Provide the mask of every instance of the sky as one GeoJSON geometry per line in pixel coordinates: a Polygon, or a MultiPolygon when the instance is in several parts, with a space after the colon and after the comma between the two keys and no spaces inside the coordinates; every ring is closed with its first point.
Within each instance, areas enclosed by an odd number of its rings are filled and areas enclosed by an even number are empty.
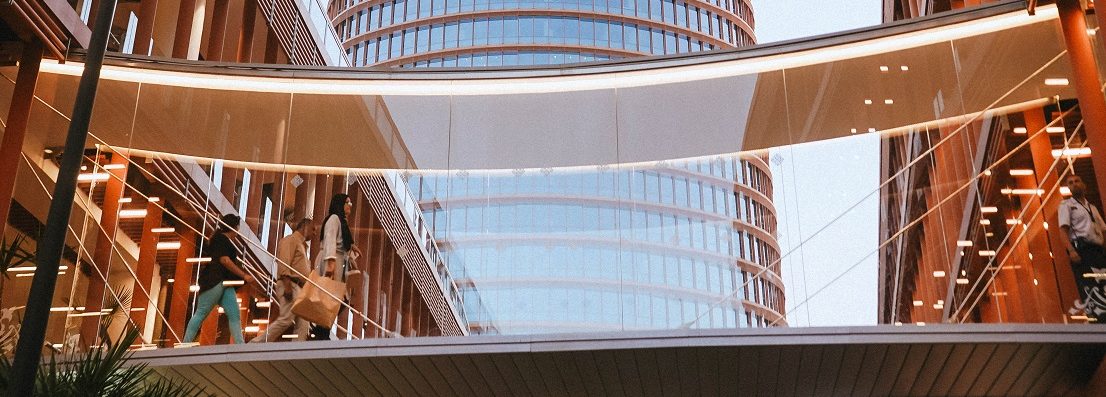
{"type": "Polygon", "coordinates": [[[882,0],[751,0],[755,19],[755,30],[759,44],[812,36],[880,24],[882,11],[882,0]]]}
{"type": "MultiPolygon", "coordinates": [[[[865,135],[778,148],[769,151],[778,221],[778,238],[781,248],[788,326],[875,325],[877,316],[877,296],[878,194],[872,194],[879,185],[879,136],[865,135]]],[[[796,39],[881,24],[882,2],[878,0],[751,0],[756,18],[756,32],[759,43],[796,39]]]]}

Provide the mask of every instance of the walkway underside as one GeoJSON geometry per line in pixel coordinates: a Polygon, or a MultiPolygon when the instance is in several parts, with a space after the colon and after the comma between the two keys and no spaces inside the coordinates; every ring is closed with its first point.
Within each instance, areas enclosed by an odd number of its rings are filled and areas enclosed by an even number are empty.
{"type": "Polygon", "coordinates": [[[1087,386],[1106,353],[1106,336],[1101,325],[961,325],[913,327],[862,327],[641,332],[610,334],[374,339],[345,342],[277,343],[237,347],[225,346],[140,352],[135,357],[163,375],[197,382],[216,394],[233,396],[256,395],[462,395],[485,396],[566,395],[973,395],[1095,395],[1087,386]]]}

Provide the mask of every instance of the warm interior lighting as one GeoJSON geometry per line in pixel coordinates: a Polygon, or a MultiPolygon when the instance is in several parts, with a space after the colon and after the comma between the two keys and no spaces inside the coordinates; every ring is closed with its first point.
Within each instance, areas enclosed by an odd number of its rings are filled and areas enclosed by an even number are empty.
{"type": "Polygon", "coordinates": [[[873,133],[877,131],[876,128],[869,128],[868,131],[869,133],[873,133]]]}
{"type": "Polygon", "coordinates": [[[923,305],[925,303],[921,300],[914,300],[913,303],[914,306],[919,307],[923,305]]]}
{"type": "Polygon", "coordinates": [[[1073,315],[1069,317],[1073,320],[1077,320],[1082,321],[1088,320],[1088,317],[1085,315],[1073,315]]]}
{"type": "Polygon", "coordinates": [[[168,278],[170,279],[167,279],[167,283],[174,283],[175,281],[176,280],[172,278],[168,278]]]}
{"type": "Polygon", "coordinates": [[[1049,126],[1051,127],[1046,127],[1046,132],[1051,133],[1062,133],[1066,131],[1066,128],[1062,126],[1049,126]]]}
{"type": "Polygon", "coordinates": [[[298,335],[294,334],[285,334],[280,337],[283,339],[297,339],[298,337],[298,335]]]}
{"type": "Polygon", "coordinates": [[[1018,134],[1026,134],[1027,132],[1027,128],[1025,127],[1016,127],[1013,129],[1013,133],[1018,134]]]}
{"type": "Polygon", "coordinates": [[[865,105],[869,105],[873,104],[873,101],[870,99],[865,99],[864,102],[865,105]]]}
{"type": "Polygon", "coordinates": [[[927,324],[924,322],[917,322],[916,325],[919,326],[924,326],[927,324]]]}
{"type": "Polygon", "coordinates": [[[124,164],[120,164],[115,163],[111,164],[107,164],[102,166],[103,169],[108,170],[114,170],[123,169],[127,166],[124,164]]]}
{"type": "Polygon", "coordinates": [[[941,278],[946,276],[946,272],[944,271],[934,271],[933,274],[934,277],[941,278]]]}
{"type": "Polygon", "coordinates": [[[973,241],[969,240],[958,240],[957,242],[957,246],[960,247],[970,247],[974,245],[973,241]]]}
{"type": "Polygon", "coordinates": [[[245,284],[244,280],[227,280],[222,283],[225,286],[241,286],[245,284]]]}
{"type": "Polygon", "coordinates": [[[260,331],[260,327],[256,326],[247,326],[242,330],[246,333],[257,333],[260,331]]]}
{"type": "Polygon", "coordinates": [[[956,280],[956,284],[960,285],[964,285],[969,284],[969,280],[966,278],[957,278],[956,280]]]}
{"type": "Polygon", "coordinates": [[[48,149],[44,149],[44,153],[47,154],[53,154],[54,152],[54,150],[47,148],[48,149]]]}
{"type": "Polygon", "coordinates": [[[981,207],[981,213],[996,213],[998,212],[998,208],[994,206],[983,206],[985,207],[981,207]]]}
{"type": "Polygon", "coordinates": [[[76,309],[73,307],[51,307],[50,310],[52,312],[66,312],[73,311],[76,309]]]}
{"type": "Polygon", "coordinates": [[[185,261],[188,263],[204,263],[209,262],[213,259],[209,257],[195,257],[191,258],[187,258],[185,261]]]}
{"type": "Polygon", "coordinates": [[[119,211],[119,218],[144,218],[147,214],[147,209],[125,209],[119,211]]]}
{"type": "Polygon", "coordinates": [[[1011,176],[1030,176],[1034,174],[1033,170],[1027,169],[1011,169],[1009,172],[1011,176]]]}
{"type": "Polygon", "coordinates": [[[934,304],[933,307],[935,309],[939,309],[937,310],[943,309],[944,305],[942,304],[934,304]]]}
{"type": "Polygon", "coordinates": [[[119,203],[130,203],[134,200],[130,197],[124,197],[119,199],[119,203]]]}
{"type": "Polygon", "coordinates": [[[1062,156],[1068,158],[1074,158],[1089,157],[1091,154],[1091,149],[1088,147],[1084,147],[1080,148],[1053,149],[1051,153],[1053,158],[1058,158],[1062,156]]]}
{"type": "Polygon", "coordinates": [[[880,66],[879,69],[882,72],[887,72],[889,71],[889,67],[887,66],[880,66]]]}
{"type": "Polygon", "coordinates": [[[1022,222],[1018,219],[1006,219],[1005,223],[1008,225],[1016,225],[1021,223],[1022,222]]]}
{"type": "Polygon", "coordinates": [[[159,202],[160,202],[160,198],[158,197],[149,197],[147,200],[147,201],[152,203],[159,202]]]}
{"type": "Polygon", "coordinates": [[[981,219],[980,222],[980,224],[986,226],[986,225],[990,225],[991,223],[989,219],[981,219]]]}
{"type": "Polygon", "coordinates": [[[1069,85],[1069,80],[1066,78],[1046,78],[1044,84],[1050,86],[1065,86],[1069,85]]]}
{"type": "Polygon", "coordinates": [[[988,169],[989,170],[984,170],[982,174],[986,176],[988,176],[992,175],[992,171],[988,169]]]}
{"type": "Polygon", "coordinates": [[[900,70],[906,72],[904,71],[909,71],[909,67],[905,65],[901,65],[903,66],[900,66],[900,70]]]}
{"type": "MultiPolygon", "coordinates": [[[[1071,196],[1071,191],[1069,190],[1071,189],[1066,186],[1061,186],[1063,187],[1060,187],[1059,191],[1062,196],[1071,196]]],[[[1047,230],[1047,226],[1046,224],[1046,228],[1047,230]]]]}
{"type": "Polygon", "coordinates": [[[850,134],[854,134],[857,133],[857,129],[856,128],[852,128],[850,132],[852,133],[850,134]]]}
{"type": "Polygon", "coordinates": [[[265,324],[269,324],[269,320],[267,319],[253,319],[252,322],[254,324],[259,324],[257,325],[265,324]]]}
{"type": "Polygon", "coordinates": [[[997,256],[996,255],[996,251],[992,250],[981,250],[978,252],[980,256],[989,257],[997,256]]]}
{"type": "Polygon", "coordinates": [[[1039,285],[1039,283],[1038,279],[1034,278],[1033,281],[1034,285],[1039,285]]]}
{"type": "Polygon", "coordinates": [[[109,313],[101,312],[83,312],[85,313],[81,313],[69,314],[68,317],[86,317],[103,316],[108,314],[109,313]]]}
{"type": "Polygon", "coordinates": [[[171,233],[175,232],[175,228],[171,227],[160,227],[156,228],[152,228],[150,231],[153,233],[171,233]]]}
{"type": "Polygon", "coordinates": [[[1006,195],[1043,195],[1045,190],[1041,189],[1019,189],[1003,188],[1000,192],[1006,195]]]}
{"type": "Polygon", "coordinates": [[[8,272],[31,272],[35,271],[37,267],[33,266],[24,266],[20,267],[12,267],[7,269],[8,272]]]}
{"type": "Polygon", "coordinates": [[[893,99],[885,99],[884,102],[887,106],[888,105],[894,104],[894,103],[893,99]]]}
{"type": "Polygon", "coordinates": [[[138,308],[133,308],[129,310],[132,312],[141,312],[146,310],[146,308],[142,307],[136,307],[138,308]]]}
{"type": "Polygon", "coordinates": [[[171,241],[169,242],[158,242],[156,248],[156,249],[161,250],[175,250],[181,248],[181,242],[177,241],[171,241]]]}
{"type": "Polygon", "coordinates": [[[195,292],[199,291],[200,287],[197,285],[192,285],[189,287],[189,291],[191,292],[195,292]]]}
{"type": "Polygon", "coordinates": [[[259,308],[267,308],[271,307],[271,301],[260,301],[256,303],[256,306],[259,308]]]}
{"type": "Polygon", "coordinates": [[[100,182],[108,180],[110,177],[110,175],[106,173],[98,173],[94,172],[92,173],[85,173],[79,174],[77,178],[78,182],[94,182],[92,181],[100,182]]]}

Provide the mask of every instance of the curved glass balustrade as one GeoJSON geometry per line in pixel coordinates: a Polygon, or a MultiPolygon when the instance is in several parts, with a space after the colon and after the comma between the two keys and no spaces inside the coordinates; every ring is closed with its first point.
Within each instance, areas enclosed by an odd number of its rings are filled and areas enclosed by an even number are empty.
{"type": "MultiPolygon", "coordinates": [[[[322,220],[330,194],[343,191],[355,196],[357,239],[365,248],[344,326],[352,337],[498,333],[590,332],[658,329],[996,322],[1085,322],[1071,267],[1061,251],[1055,212],[1063,193],[1056,178],[1080,174],[1097,193],[1055,8],[1041,6],[1035,14],[995,7],[912,24],[754,50],[555,69],[452,70],[432,73],[290,69],[236,70],[217,65],[115,60],[105,67],[90,128],[88,172],[80,215],[74,219],[72,262],[84,264],[105,204],[97,168],[117,161],[128,165],[123,190],[163,199],[164,222],[206,236],[212,215],[234,211],[248,219],[241,240],[262,279],[283,264],[272,260],[278,238],[286,233],[283,209],[322,220]]],[[[41,222],[55,152],[63,140],[81,63],[43,64],[16,200],[41,222]]],[[[109,279],[124,283],[139,255],[134,221],[117,221],[121,263],[106,268],[109,279]]],[[[84,279],[71,273],[59,283],[59,307],[85,300],[84,279]]],[[[270,315],[256,304],[272,299],[261,293],[242,297],[255,333],[263,331],[270,315]]],[[[55,319],[49,340],[62,342],[81,328],[71,320],[55,319]]],[[[173,342],[173,327],[147,321],[152,343],[173,342]]],[[[156,305],[170,325],[176,301],[163,295],[156,305]]],[[[16,277],[5,293],[5,306],[22,286],[16,277]]],[[[157,263],[186,263],[159,256],[157,263]]]]}

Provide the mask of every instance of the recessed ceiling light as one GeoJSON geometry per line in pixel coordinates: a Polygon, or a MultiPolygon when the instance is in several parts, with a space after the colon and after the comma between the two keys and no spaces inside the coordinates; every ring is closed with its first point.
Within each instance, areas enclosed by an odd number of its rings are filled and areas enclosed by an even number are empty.
{"type": "Polygon", "coordinates": [[[865,105],[870,105],[874,102],[870,99],[865,99],[864,102],[865,105]]]}
{"type": "Polygon", "coordinates": [[[1027,169],[1011,169],[1009,172],[1011,176],[1029,176],[1033,175],[1033,170],[1027,169]]]}
{"type": "Polygon", "coordinates": [[[851,133],[853,134],[857,133],[857,129],[856,128],[852,128],[854,129],[851,129],[851,133]]]}
{"type": "Polygon", "coordinates": [[[996,256],[996,251],[992,250],[981,250],[978,252],[979,256],[988,257],[992,257],[996,256]]]}
{"type": "Polygon", "coordinates": [[[868,131],[869,133],[873,133],[877,131],[876,128],[869,128],[868,131]]]}
{"type": "Polygon", "coordinates": [[[1069,80],[1066,78],[1045,78],[1045,85],[1052,86],[1065,86],[1069,85],[1069,80]]]}
{"type": "Polygon", "coordinates": [[[879,68],[881,72],[887,72],[889,71],[889,67],[887,66],[880,66],[879,68]]]}
{"type": "Polygon", "coordinates": [[[970,247],[974,245],[973,241],[969,240],[961,240],[957,241],[957,246],[960,247],[970,247]]]}
{"type": "Polygon", "coordinates": [[[909,71],[909,67],[904,65],[902,66],[900,66],[900,70],[903,71],[909,71]]]}
{"type": "Polygon", "coordinates": [[[1013,133],[1018,134],[1025,134],[1028,132],[1027,131],[1026,127],[1016,127],[1013,129],[1013,133]]]}
{"type": "Polygon", "coordinates": [[[981,221],[980,219],[980,224],[983,225],[990,225],[991,223],[989,219],[982,219],[981,221]]]}
{"type": "Polygon", "coordinates": [[[982,213],[996,213],[998,212],[998,208],[993,206],[985,206],[980,209],[982,213]]]}
{"type": "Polygon", "coordinates": [[[1065,127],[1061,126],[1051,126],[1046,128],[1047,133],[1062,133],[1066,131],[1065,127]]]}
{"type": "Polygon", "coordinates": [[[934,277],[938,277],[938,278],[947,276],[945,271],[934,271],[933,274],[934,277]]]}
{"type": "Polygon", "coordinates": [[[884,102],[885,104],[890,105],[894,103],[893,99],[885,99],[884,102]]]}

